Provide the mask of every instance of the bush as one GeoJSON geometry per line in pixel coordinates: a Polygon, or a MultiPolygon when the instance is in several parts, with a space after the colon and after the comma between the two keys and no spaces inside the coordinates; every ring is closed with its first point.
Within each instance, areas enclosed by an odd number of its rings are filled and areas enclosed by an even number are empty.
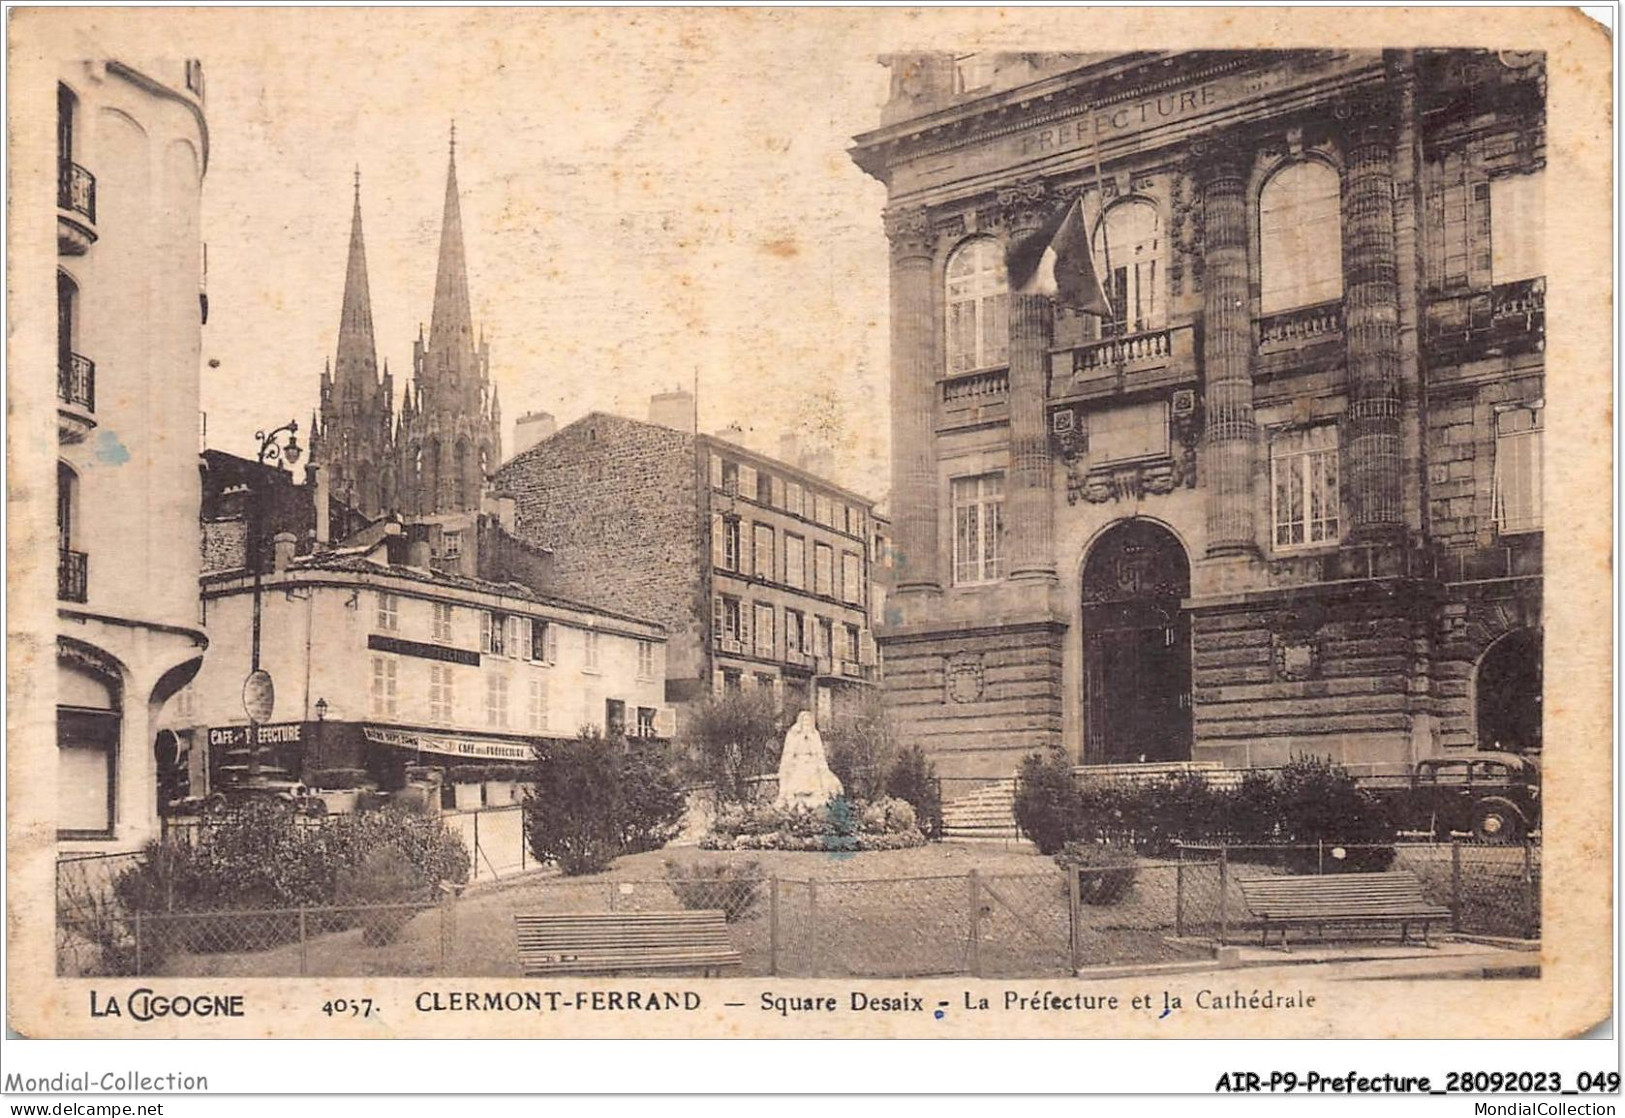
{"type": "Polygon", "coordinates": [[[487,781],[487,767],[478,765],[457,765],[450,768],[446,775],[446,784],[478,784],[487,781]]]}
{"type": "Polygon", "coordinates": [[[727,850],[848,851],[896,849],[921,845],[927,840],[919,830],[911,804],[887,797],[862,805],[838,796],[823,808],[769,804],[725,806],[719,810],[710,832],[699,842],[702,849],[727,850]]]}
{"type": "Polygon", "coordinates": [[[1062,751],[1057,749],[1028,755],[1020,764],[1014,797],[1014,813],[1019,829],[1046,855],[1054,855],[1069,841],[1075,839],[1079,812],[1070,762],[1062,751]]]}
{"type": "Polygon", "coordinates": [[[829,767],[841,782],[846,796],[854,800],[870,801],[884,794],[886,781],[892,762],[894,747],[886,713],[878,691],[869,690],[858,704],[837,711],[828,727],[821,730],[829,767]]]}
{"type": "Polygon", "coordinates": [[[694,910],[721,909],[727,922],[736,922],[749,912],[757,900],[763,878],[760,863],[756,861],[683,864],[669,859],[664,862],[667,883],[684,908],[694,910]]]}
{"type": "Polygon", "coordinates": [[[940,788],[934,766],[919,745],[911,745],[898,754],[887,777],[886,792],[888,796],[905,801],[913,807],[919,828],[931,840],[940,839],[942,834],[942,806],[940,788]]]}
{"type": "Polygon", "coordinates": [[[312,788],[327,791],[339,791],[352,790],[371,786],[375,783],[365,769],[350,768],[335,768],[314,771],[308,782],[312,788]]]}
{"type": "Polygon", "coordinates": [[[782,746],[783,732],[771,690],[763,688],[730,692],[708,699],[695,710],[684,732],[691,779],[713,785],[718,802],[747,803],[754,795],[752,779],[775,771],[782,746]]]}
{"type": "MultiPolygon", "coordinates": [[[[340,870],[336,889],[338,903],[347,906],[390,906],[407,904],[424,898],[423,882],[420,874],[408,857],[395,847],[387,846],[370,851],[357,867],[340,870]]],[[[363,929],[363,940],[367,945],[380,946],[393,942],[414,914],[413,909],[402,907],[369,907],[357,914],[363,929]]]]}
{"type": "Polygon", "coordinates": [[[1394,858],[1395,829],[1380,801],[1359,788],[1347,771],[1323,758],[1297,757],[1275,773],[1279,802],[1279,828],[1281,841],[1303,847],[1346,847],[1346,858],[1324,857],[1319,849],[1300,849],[1289,852],[1288,865],[1294,872],[1380,871],[1389,867],[1394,858]]]}
{"type": "Polygon", "coordinates": [[[538,861],[555,861],[567,876],[602,872],[622,853],[658,849],[676,835],[686,808],[686,798],[658,748],[603,737],[595,730],[583,730],[576,739],[539,748],[523,803],[527,843],[538,861]]]}
{"type": "Polygon", "coordinates": [[[1080,901],[1092,905],[1112,905],[1122,900],[1134,883],[1137,873],[1137,859],[1132,852],[1113,847],[1081,842],[1069,842],[1054,857],[1056,864],[1067,871],[1079,870],[1080,901]]]}

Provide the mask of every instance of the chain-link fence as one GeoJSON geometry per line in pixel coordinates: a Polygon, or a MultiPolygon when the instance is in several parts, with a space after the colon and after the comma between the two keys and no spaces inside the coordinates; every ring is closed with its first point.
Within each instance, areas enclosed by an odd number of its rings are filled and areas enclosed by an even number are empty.
{"type": "Polygon", "coordinates": [[[1540,936],[1541,850],[1539,844],[1481,844],[1457,840],[1451,842],[1361,846],[1326,843],[1294,846],[1206,845],[1183,847],[1173,869],[1176,879],[1175,935],[1210,938],[1227,943],[1260,927],[1248,908],[1239,884],[1242,879],[1271,876],[1393,871],[1407,872],[1415,876],[1426,901],[1450,910],[1449,932],[1516,939],[1534,939],[1540,936]]]}
{"type": "MultiPolygon", "coordinates": [[[[61,974],[511,976],[521,974],[514,917],[520,914],[603,914],[722,910],[745,976],[1057,978],[1087,967],[1211,959],[1218,944],[1248,942],[1260,932],[1240,884],[1251,877],[1393,870],[1414,874],[1424,897],[1452,913],[1435,931],[1523,939],[1539,936],[1540,847],[1458,843],[1385,846],[1188,846],[1168,858],[1138,858],[1114,892],[1089,887],[1094,869],[1081,870],[1079,880],[1037,858],[1032,872],[964,873],[898,877],[774,876],[755,864],[718,860],[677,870],[666,878],[529,876],[468,894],[448,887],[436,898],[406,904],[130,913],[104,887],[118,872],[113,865],[62,863],[58,876],[58,967],[61,974]]],[[[1334,929],[1338,934],[1383,939],[1385,928],[1334,929]]]]}

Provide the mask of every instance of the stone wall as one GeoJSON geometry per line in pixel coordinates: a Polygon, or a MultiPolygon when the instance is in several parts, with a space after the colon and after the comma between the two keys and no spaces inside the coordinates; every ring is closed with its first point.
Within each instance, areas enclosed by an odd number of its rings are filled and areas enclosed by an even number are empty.
{"type": "Polygon", "coordinates": [[[694,679],[702,672],[704,602],[701,579],[704,540],[697,502],[697,467],[693,436],[596,412],[568,426],[503,466],[495,479],[498,487],[516,497],[518,538],[551,550],[554,594],[661,624],[668,632],[667,681],[694,679]]]}

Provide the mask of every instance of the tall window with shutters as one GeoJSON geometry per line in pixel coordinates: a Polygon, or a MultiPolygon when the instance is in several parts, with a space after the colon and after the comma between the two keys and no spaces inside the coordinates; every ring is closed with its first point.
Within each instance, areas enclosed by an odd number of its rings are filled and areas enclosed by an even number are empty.
{"type": "Polygon", "coordinates": [[[1340,176],[1334,168],[1317,160],[1307,159],[1289,163],[1273,173],[1263,186],[1259,200],[1260,310],[1265,315],[1340,299],[1343,293],[1343,281],[1340,176]]]}
{"type": "Polygon", "coordinates": [[[451,644],[454,636],[453,627],[453,608],[451,604],[437,602],[432,605],[432,638],[436,643],[451,644]]]}
{"type": "Polygon", "coordinates": [[[714,639],[721,641],[741,641],[745,625],[742,607],[740,599],[731,595],[717,595],[713,601],[713,625],[714,639]]]}
{"type": "Polygon", "coordinates": [[[843,551],[841,556],[842,584],[842,599],[848,603],[861,604],[864,597],[864,587],[862,573],[862,562],[860,556],[854,552],[843,551]]]}
{"type": "Polygon", "coordinates": [[[376,626],[379,630],[391,632],[398,631],[399,627],[399,599],[397,594],[386,592],[378,592],[377,597],[376,626]]]}
{"type": "Polygon", "coordinates": [[[814,543],[814,593],[823,596],[834,597],[834,555],[833,548],[826,544],[814,543]]]}
{"type": "Polygon", "coordinates": [[[655,642],[646,640],[638,640],[637,645],[637,677],[641,680],[651,680],[655,678],[655,642]]]}
{"type": "Polygon", "coordinates": [[[754,652],[758,657],[771,658],[776,657],[775,640],[774,607],[770,604],[758,602],[754,604],[753,632],[754,652]]]}
{"type": "Polygon", "coordinates": [[[997,241],[991,237],[979,236],[966,241],[956,248],[948,261],[946,272],[946,339],[947,371],[950,375],[1004,365],[1008,360],[1008,288],[1003,253],[997,241]]]}
{"type": "Polygon", "coordinates": [[[531,619],[531,649],[530,658],[539,663],[551,665],[557,661],[557,625],[542,619],[531,619]]]}
{"type": "Polygon", "coordinates": [[[784,582],[794,588],[804,588],[806,584],[806,568],[805,539],[801,536],[787,533],[785,537],[784,582]]]}
{"type": "Polygon", "coordinates": [[[446,725],[452,722],[454,707],[453,667],[448,664],[430,663],[429,668],[429,707],[430,721],[435,724],[446,725]]]}
{"type": "Polygon", "coordinates": [[[398,663],[393,657],[375,656],[372,659],[372,686],[371,691],[373,716],[381,718],[395,718],[398,712],[397,686],[398,682],[398,663]]]}
{"type": "Polygon", "coordinates": [[[756,576],[776,581],[776,574],[774,550],[774,530],[770,525],[753,524],[753,571],[756,576]]]}
{"type": "Polygon", "coordinates": [[[546,731],[549,727],[549,681],[546,675],[533,675],[529,682],[529,728],[534,731],[546,731]]]}
{"type": "Polygon", "coordinates": [[[712,556],[713,564],[720,569],[731,571],[741,571],[741,522],[739,517],[718,515],[712,517],[712,556]]]}
{"type": "Polygon", "coordinates": [[[1496,414],[1493,496],[1495,525],[1499,533],[1506,535],[1542,530],[1542,451],[1543,407],[1536,404],[1508,408],[1496,414]]]}
{"type": "Polygon", "coordinates": [[[507,728],[509,710],[508,706],[509,682],[507,675],[499,672],[487,674],[486,681],[486,721],[488,726],[495,728],[507,728]]]}
{"type": "Polygon", "coordinates": [[[1481,288],[1490,284],[1492,256],[1491,235],[1491,188],[1488,179],[1476,169],[1468,151],[1460,150],[1447,154],[1430,168],[1431,183],[1426,211],[1428,239],[1427,263],[1429,284],[1438,291],[1464,287],[1481,288]]]}
{"type": "Polygon", "coordinates": [[[587,672],[597,672],[601,670],[601,645],[600,634],[594,630],[587,630],[583,632],[584,643],[583,670],[587,672]]]}
{"type": "Polygon", "coordinates": [[[996,581],[1002,577],[1001,540],[1003,525],[1004,481],[1002,472],[952,479],[951,490],[954,524],[954,581],[956,585],[972,585],[996,581]]]}

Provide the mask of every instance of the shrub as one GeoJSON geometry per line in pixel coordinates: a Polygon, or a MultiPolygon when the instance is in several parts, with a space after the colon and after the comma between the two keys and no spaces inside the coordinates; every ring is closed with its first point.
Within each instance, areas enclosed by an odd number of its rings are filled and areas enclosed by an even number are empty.
{"type": "Polygon", "coordinates": [[[942,806],[940,788],[934,766],[919,745],[911,745],[898,754],[887,777],[886,784],[886,795],[908,802],[913,807],[919,828],[930,840],[940,839],[942,832],[942,806]]]}
{"type": "Polygon", "coordinates": [[[487,767],[478,765],[458,765],[450,767],[446,775],[446,784],[474,784],[483,783],[487,778],[487,767]]]}
{"type": "Polygon", "coordinates": [[[895,749],[885,709],[878,691],[869,690],[857,704],[837,710],[828,727],[821,728],[830,770],[840,779],[846,796],[854,800],[870,801],[885,793],[885,785],[895,749]]]}
{"type": "Polygon", "coordinates": [[[1379,871],[1393,863],[1395,829],[1382,804],[1359,787],[1347,771],[1326,759],[1303,756],[1294,759],[1276,773],[1281,840],[1303,848],[1289,853],[1288,866],[1297,872],[1379,871]],[[1322,857],[1319,845],[1346,847],[1346,858],[1322,857]]]}
{"type": "Polygon", "coordinates": [[[335,768],[314,771],[307,782],[314,788],[329,791],[337,791],[352,790],[370,786],[374,783],[366,770],[353,768],[335,768]]]}
{"type": "Polygon", "coordinates": [[[689,775],[697,781],[712,784],[719,802],[748,802],[754,795],[751,779],[775,771],[782,746],[783,732],[771,690],[759,688],[730,692],[708,699],[695,709],[682,738],[688,754],[689,775]]]}
{"type": "Polygon", "coordinates": [[[757,901],[763,877],[760,863],[754,860],[744,862],[682,863],[668,859],[665,863],[665,876],[668,884],[684,908],[696,910],[707,909],[722,909],[727,922],[736,922],[746,915],[757,901]]]}
{"type": "Polygon", "coordinates": [[[1063,752],[1057,749],[1029,755],[1021,762],[1014,797],[1014,814],[1020,830],[1046,855],[1053,855],[1074,838],[1078,815],[1075,790],[1070,764],[1063,752]]]}
{"type": "Polygon", "coordinates": [[[1119,848],[1083,842],[1069,842],[1053,858],[1064,871],[1079,871],[1080,901],[1093,905],[1112,905],[1122,900],[1134,883],[1137,873],[1137,859],[1133,853],[1119,848]]]}
{"type": "Polygon", "coordinates": [[[1282,810],[1280,787],[1274,775],[1266,771],[1250,770],[1244,774],[1238,784],[1224,798],[1224,826],[1219,837],[1241,844],[1265,844],[1277,842],[1282,810]]]}
{"type": "Polygon", "coordinates": [[[339,904],[347,906],[369,906],[357,914],[363,929],[363,940],[367,945],[378,946],[392,943],[414,914],[412,908],[376,906],[401,906],[425,897],[422,877],[408,857],[397,848],[386,846],[369,851],[357,866],[341,870],[338,876],[336,898],[339,904]]]}
{"type": "Polygon", "coordinates": [[[687,801],[659,748],[603,738],[596,730],[584,730],[576,739],[539,748],[523,803],[527,843],[538,861],[555,861],[567,876],[600,872],[622,853],[658,849],[678,833],[687,801]]]}

